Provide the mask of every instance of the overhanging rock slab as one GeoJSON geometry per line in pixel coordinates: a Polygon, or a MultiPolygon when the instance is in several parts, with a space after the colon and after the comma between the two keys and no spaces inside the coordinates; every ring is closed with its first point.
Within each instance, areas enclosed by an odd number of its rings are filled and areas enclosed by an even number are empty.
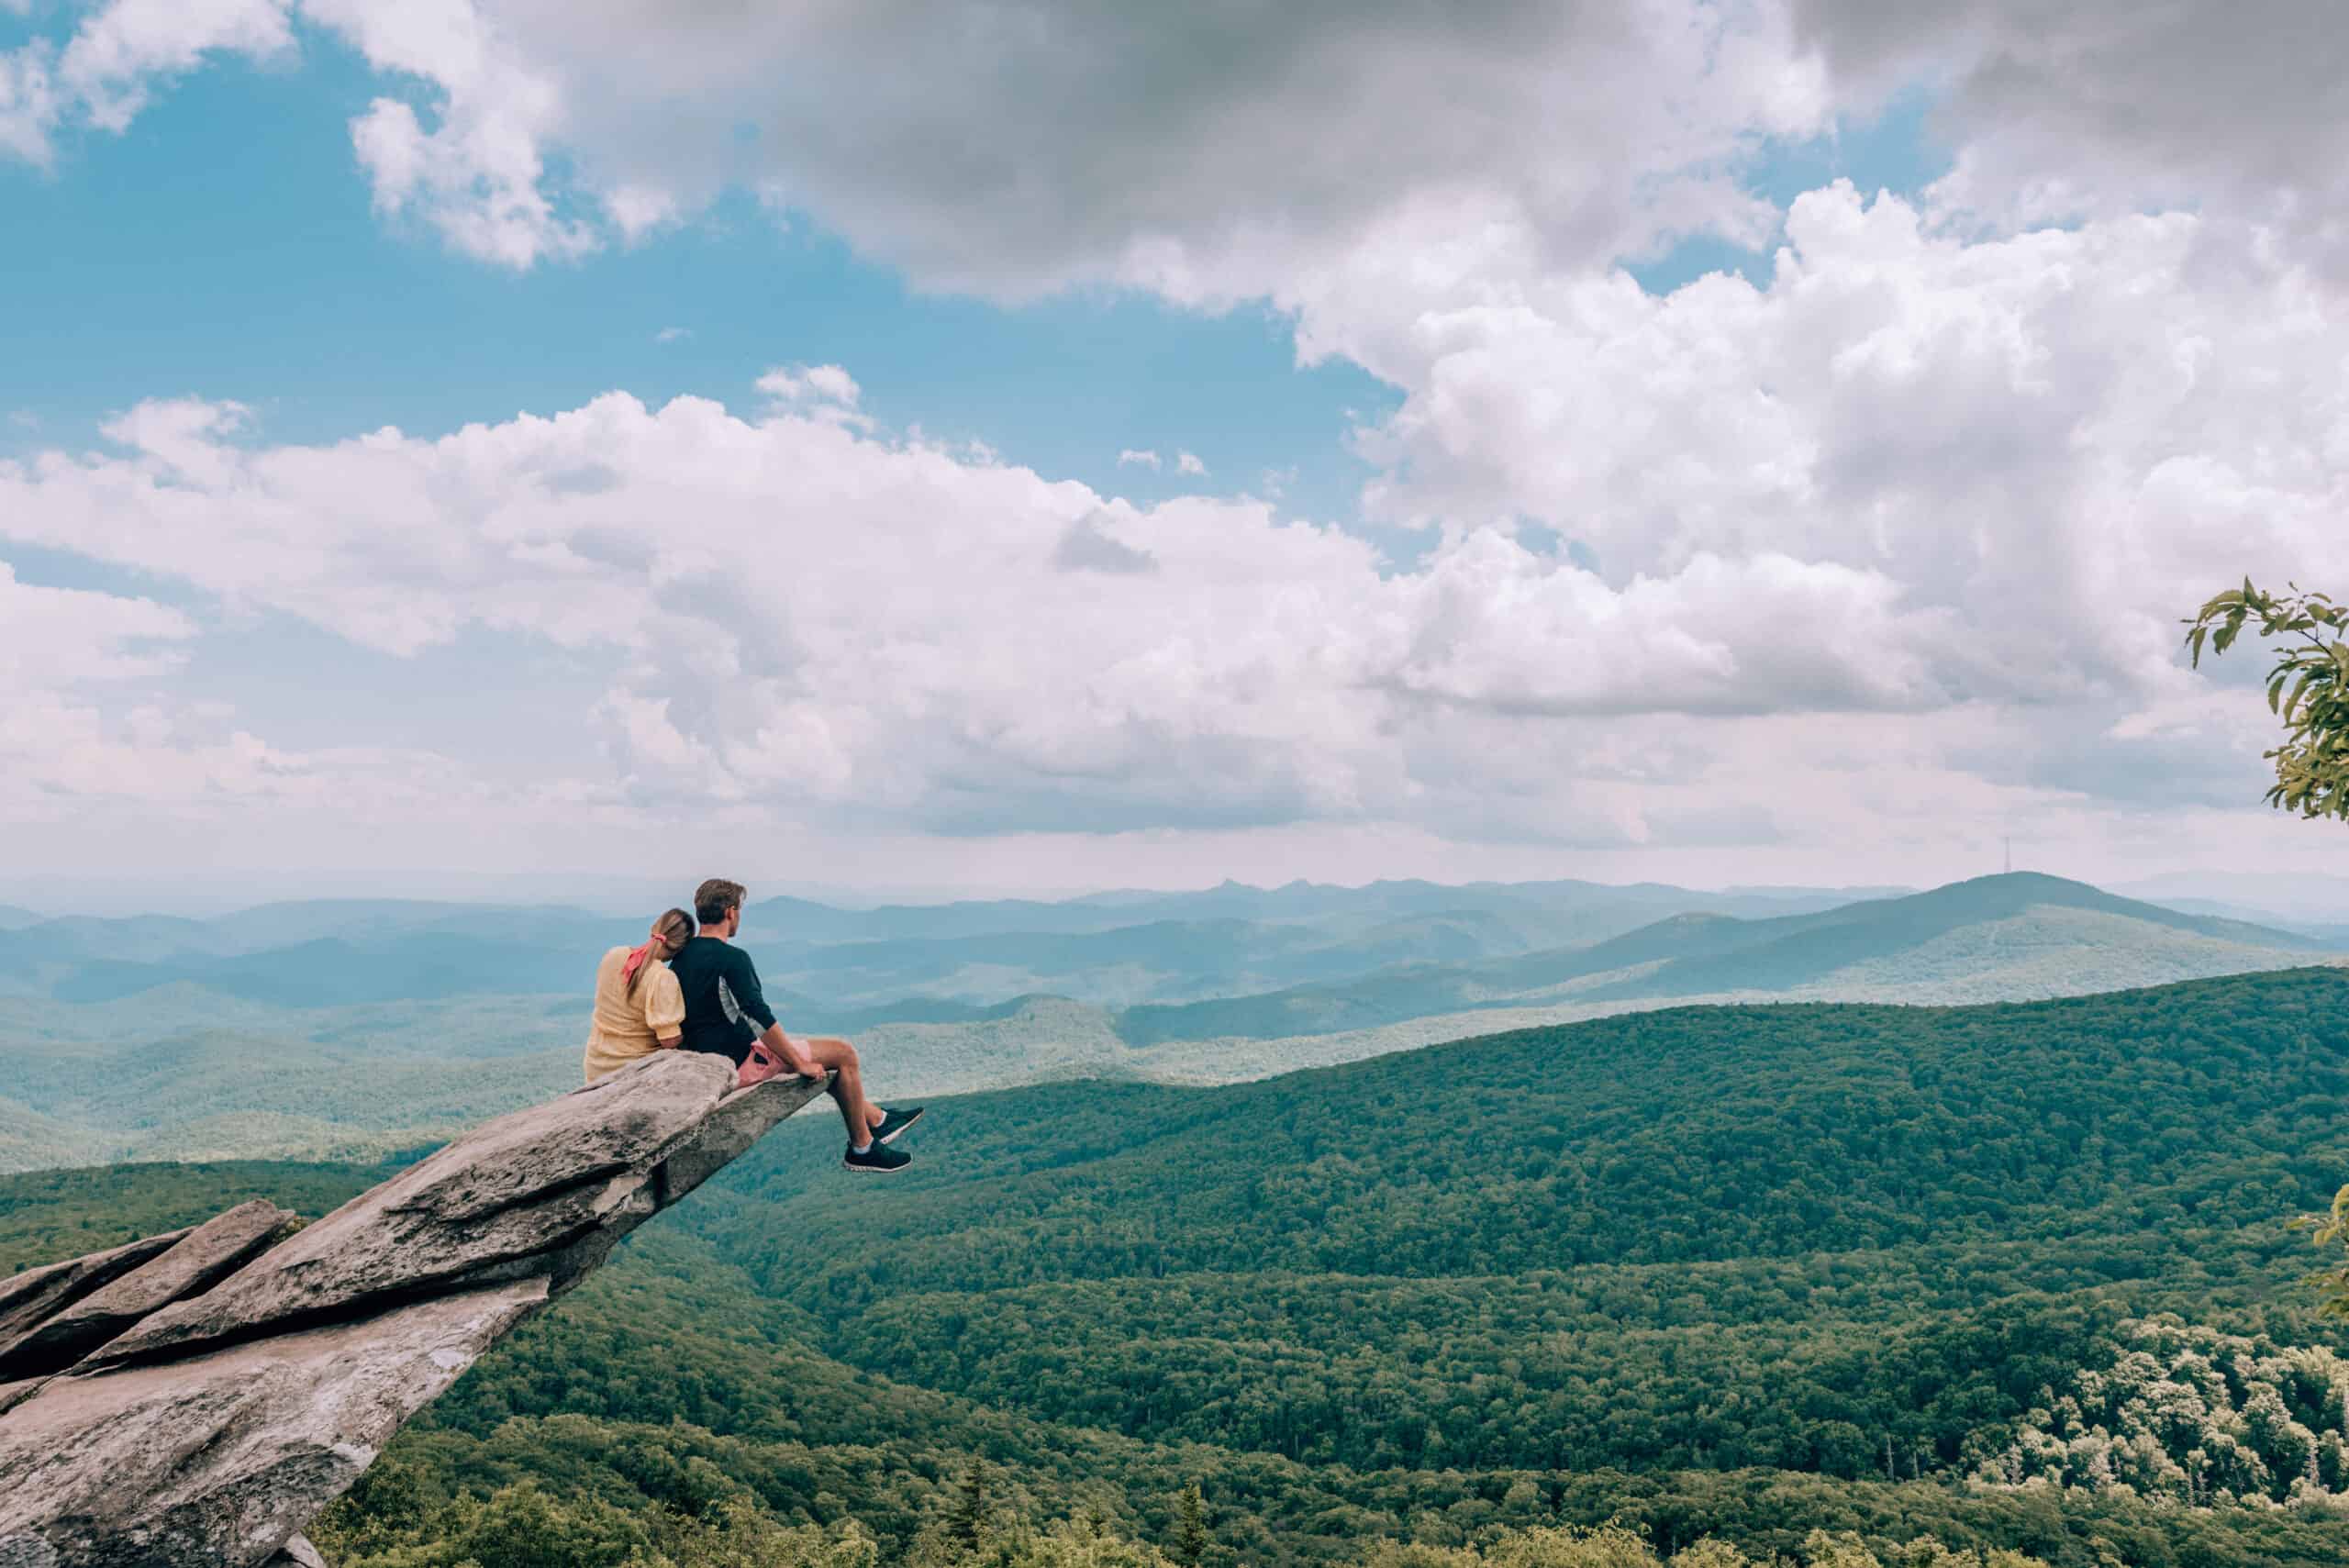
{"type": "Polygon", "coordinates": [[[502,1336],[594,1269],[634,1226],[690,1191],[821,1091],[822,1084],[792,1077],[734,1092],[732,1065],[715,1056],[663,1051],[584,1089],[492,1121],[255,1257],[235,1242],[285,1222],[248,1206],[217,1220],[206,1245],[177,1253],[184,1266],[146,1276],[208,1228],[81,1260],[6,1282],[22,1301],[92,1302],[83,1317],[115,1335],[57,1375],[0,1384],[0,1568],[246,1568],[309,1551],[300,1529],[360,1475],[386,1440],[502,1336]]]}
{"type": "Polygon", "coordinates": [[[548,1299],[545,1281],[523,1281],[429,1299],[351,1323],[256,1340],[210,1355],[88,1376],[60,1376],[0,1421],[0,1544],[23,1534],[41,1539],[59,1568],[140,1563],[239,1563],[267,1558],[362,1472],[391,1435],[499,1338],[548,1299]]]}

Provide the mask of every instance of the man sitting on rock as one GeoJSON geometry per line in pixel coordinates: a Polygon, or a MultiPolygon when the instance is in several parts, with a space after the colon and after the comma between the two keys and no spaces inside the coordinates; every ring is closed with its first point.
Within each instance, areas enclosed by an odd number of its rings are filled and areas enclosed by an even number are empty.
{"type": "Polygon", "coordinates": [[[713,878],[700,884],[694,900],[700,929],[669,961],[685,1003],[680,1047],[726,1056],[738,1065],[738,1084],[744,1088],[790,1071],[818,1081],[830,1073],[830,1090],[848,1128],[848,1145],[843,1162],[851,1171],[892,1173],[910,1163],[910,1156],[887,1147],[922,1114],[920,1107],[887,1111],[865,1098],[857,1051],[844,1040],[824,1037],[795,1040],[785,1034],[765,1000],[751,957],[729,940],[739,932],[746,888],[732,881],[713,878]]]}

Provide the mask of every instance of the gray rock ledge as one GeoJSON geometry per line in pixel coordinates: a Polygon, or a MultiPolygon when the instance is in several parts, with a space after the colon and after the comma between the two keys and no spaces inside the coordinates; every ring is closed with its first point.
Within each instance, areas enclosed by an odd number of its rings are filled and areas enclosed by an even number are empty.
{"type": "Polygon", "coordinates": [[[734,1092],[732,1066],[716,1056],[663,1051],[584,1089],[489,1122],[314,1224],[277,1241],[292,1218],[266,1204],[246,1204],[208,1224],[0,1281],[0,1568],[284,1568],[317,1561],[301,1529],[354,1482],[393,1434],[499,1339],[600,1264],[627,1232],[693,1189],[820,1092],[821,1084],[791,1077],[734,1092]]]}

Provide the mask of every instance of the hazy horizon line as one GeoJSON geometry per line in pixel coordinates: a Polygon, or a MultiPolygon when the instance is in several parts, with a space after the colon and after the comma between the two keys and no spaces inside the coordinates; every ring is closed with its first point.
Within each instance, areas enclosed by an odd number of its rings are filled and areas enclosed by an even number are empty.
{"type": "MultiPolygon", "coordinates": [[[[0,878],[0,904],[48,918],[155,917],[206,919],[284,905],[350,903],[440,904],[471,907],[571,908],[592,914],[629,915],[665,901],[683,904],[692,889],[661,879],[559,873],[504,873],[351,872],[195,875],[0,878]]],[[[1479,877],[1451,881],[1422,876],[1379,876],[1354,882],[1304,877],[1258,883],[1229,875],[1187,885],[1119,885],[1008,889],[932,884],[843,884],[785,880],[751,884],[751,902],[791,897],[846,910],[1019,902],[1050,905],[1113,897],[1181,897],[1233,886],[1264,894],[1299,885],[1353,892],[1396,883],[1461,888],[1580,884],[1614,889],[1657,887],[1727,896],[1829,895],[1898,896],[2000,873],[1990,872],[1927,884],[1864,880],[1700,882],[1664,877],[1618,880],[1597,876],[1479,877]]],[[[2110,882],[2022,865],[2015,872],[2054,875],[2132,896],[2207,899],[2270,907],[2260,899],[2288,886],[2301,895],[2293,904],[2322,906],[2304,912],[2349,914],[2349,875],[2167,870],[2110,882]]]]}

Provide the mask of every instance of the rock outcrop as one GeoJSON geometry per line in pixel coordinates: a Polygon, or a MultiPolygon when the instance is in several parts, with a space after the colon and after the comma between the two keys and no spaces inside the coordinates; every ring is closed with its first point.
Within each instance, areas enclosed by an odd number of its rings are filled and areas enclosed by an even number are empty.
{"type": "Polygon", "coordinates": [[[295,1228],[298,1217],[264,1200],[253,1200],[186,1232],[159,1254],[98,1289],[42,1318],[12,1340],[0,1345],[0,1378],[21,1379],[64,1371],[160,1309],[209,1289],[295,1228]]]}
{"type": "Polygon", "coordinates": [[[786,1078],[736,1092],[730,1065],[712,1056],[666,1051],[556,1100],[493,1120],[322,1219],[279,1240],[292,1218],[265,1204],[247,1205],[196,1228],[0,1282],[0,1568],[213,1568],[317,1561],[301,1528],[361,1474],[387,1439],[494,1343],[602,1262],[628,1231],[696,1186],[821,1090],[818,1084],[786,1078]]]}
{"type": "Polygon", "coordinates": [[[165,1251],[190,1233],[184,1229],[139,1240],[100,1252],[34,1269],[0,1283],[0,1342],[10,1342],[61,1310],[165,1251]]]}

